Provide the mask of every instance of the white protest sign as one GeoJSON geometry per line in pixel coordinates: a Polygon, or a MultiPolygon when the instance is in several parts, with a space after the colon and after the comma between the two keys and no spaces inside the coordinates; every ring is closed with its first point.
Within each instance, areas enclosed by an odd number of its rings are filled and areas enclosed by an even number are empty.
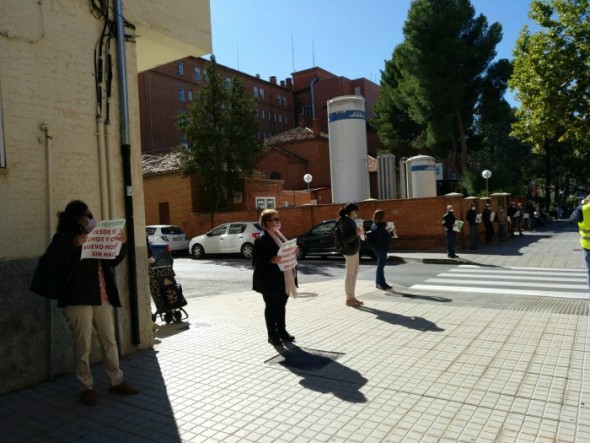
{"type": "Polygon", "coordinates": [[[82,246],[82,250],[81,259],[115,259],[118,255],[120,251],[122,243],[120,239],[123,228],[125,224],[125,219],[118,219],[116,220],[105,220],[98,222],[96,226],[87,236],[86,241],[82,246]]]}
{"type": "Polygon", "coordinates": [[[297,248],[297,244],[296,239],[285,241],[280,248],[277,255],[282,257],[282,262],[278,264],[279,268],[283,271],[295,268],[297,264],[296,252],[297,248]]]}

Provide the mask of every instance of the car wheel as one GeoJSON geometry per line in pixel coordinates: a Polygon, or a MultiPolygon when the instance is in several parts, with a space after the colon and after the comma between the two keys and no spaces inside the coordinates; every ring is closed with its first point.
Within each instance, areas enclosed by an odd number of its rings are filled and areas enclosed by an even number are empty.
{"type": "Polygon", "coordinates": [[[193,247],[191,252],[194,258],[199,259],[203,258],[205,256],[205,252],[203,247],[200,245],[199,244],[195,244],[193,247]]]}
{"type": "Polygon", "coordinates": [[[246,243],[242,245],[241,249],[241,253],[244,258],[252,258],[253,250],[253,245],[250,243],[246,243]]]}

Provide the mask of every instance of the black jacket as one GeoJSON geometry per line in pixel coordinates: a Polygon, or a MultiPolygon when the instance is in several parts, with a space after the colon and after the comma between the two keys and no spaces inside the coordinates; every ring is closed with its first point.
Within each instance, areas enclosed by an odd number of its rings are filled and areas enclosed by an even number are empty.
{"type": "Polygon", "coordinates": [[[265,230],[264,234],[256,238],[254,242],[252,260],[252,264],[254,268],[253,277],[253,284],[252,289],[257,292],[265,294],[285,293],[285,285],[284,276],[278,265],[270,262],[271,258],[277,255],[279,248],[271,236],[265,230]]]}
{"type": "Polygon", "coordinates": [[[466,219],[469,223],[470,226],[474,226],[476,225],[477,213],[475,209],[471,208],[467,211],[466,215],[466,219]]]}
{"type": "Polygon", "coordinates": [[[54,235],[46,253],[47,262],[50,267],[49,271],[60,273],[67,281],[64,292],[58,295],[58,307],[63,307],[71,305],[101,305],[97,261],[102,265],[108,298],[111,305],[117,307],[121,306],[118,290],[116,286],[112,269],[120,263],[126,255],[127,247],[125,242],[122,246],[119,256],[112,260],[102,260],[88,259],[80,260],[82,248],[81,246],[72,246],[73,238],[59,232],[54,235]]]}
{"type": "Polygon", "coordinates": [[[356,222],[347,216],[343,216],[338,219],[337,223],[341,233],[342,251],[343,255],[353,255],[359,252],[360,248],[360,239],[357,232],[357,226],[356,222]]]}
{"type": "Polygon", "coordinates": [[[381,222],[376,224],[374,223],[371,228],[371,233],[373,240],[373,250],[377,252],[387,252],[389,249],[389,243],[391,236],[389,232],[387,231],[385,222],[381,222]]]}
{"type": "Polygon", "coordinates": [[[453,232],[454,222],[455,224],[456,219],[454,213],[455,212],[448,212],[443,216],[443,220],[442,223],[445,228],[447,232],[453,232]]]}

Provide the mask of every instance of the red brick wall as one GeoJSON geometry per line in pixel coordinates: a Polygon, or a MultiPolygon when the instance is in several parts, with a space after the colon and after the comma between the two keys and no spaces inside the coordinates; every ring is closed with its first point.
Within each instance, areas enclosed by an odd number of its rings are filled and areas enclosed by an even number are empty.
{"type": "Polygon", "coordinates": [[[192,210],[191,203],[191,180],[188,178],[183,178],[178,174],[169,174],[167,175],[161,175],[144,177],[143,181],[144,193],[145,217],[146,225],[155,224],[160,224],[159,213],[159,203],[168,203],[170,212],[170,223],[184,228],[190,218],[192,210]]]}

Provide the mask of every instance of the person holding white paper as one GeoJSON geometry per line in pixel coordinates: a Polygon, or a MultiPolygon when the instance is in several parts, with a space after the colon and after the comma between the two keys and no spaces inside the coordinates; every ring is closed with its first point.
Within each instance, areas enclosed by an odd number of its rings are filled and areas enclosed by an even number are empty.
{"type": "Polygon", "coordinates": [[[339,212],[339,217],[336,227],[338,234],[338,240],[340,247],[345,259],[345,265],[346,271],[345,282],[346,306],[358,307],[364,303],[355,297],[355,291],[360,259],[360,237],[365,235],[362,227],[358,226],[355,220],[358,215],[359,207],[353,203],[347,203],[339,212]]]}
{"type": "Polygon", "coordinates": [[[262,294],[265,304],[265,309],[264,313],[269,343],[275,346],[281,346],[283,342],[291,342],[296,339],[286,329],[286,305],[290,294],[296,296],[296,285],[295,268],[288,267],[283,271],[281,267],[285,268],[284,264],[290,259],[279,254],[280,249],[287,240],[280,232],[281,224],[278,212],[274,209],[264,209],[259,218],[259,222],[265,233],[255,239],[252,257],[252,264],[254,268],[252,289],[262,294]]]}
{"type": "MultiPolygon", "coordinates": [[[[46,252],[54,272],[65,276],[61,292],[57,297],[58,307],[62,308],[73,333],[75,371],[81,393],[80,401],[86,406],[94,406],[99,400],[93,388],[93,379],[89,361],[93,324],[100,342],[104,367],[111,383],[110,392],[116,394],[132,395],[139,392],[124,381],[122,372],[119,366],[119,355],[114,330],[112,314],[113,308],[121,305],[112,269],[122,261],[126,253],[126,246],[124,242],[117,258],[111,260],[81,259],[82,246],[86,241],[87,236],[96,225],[96,220],[86,204],[78,199],[69,203],[63,212],[59,212],[57,230],[46,252]]],[[[125,236],[122,232],[120,240],[126,242],[125,236]]],[[[43,286],[43,282],[35,282],[36,286],[43,286]]]]}
{"type": "Polygon", "coordinates": [[[446,231],[447,239],[446,243],[447,251],[447,256],[450,258],[459,258],[455,253],[456,233],[454,229],[455,223],[457,220],[454,214],[454,209],[452,205],[448,205],[447,210],[442,219],[442,224],[446,231]]]}

